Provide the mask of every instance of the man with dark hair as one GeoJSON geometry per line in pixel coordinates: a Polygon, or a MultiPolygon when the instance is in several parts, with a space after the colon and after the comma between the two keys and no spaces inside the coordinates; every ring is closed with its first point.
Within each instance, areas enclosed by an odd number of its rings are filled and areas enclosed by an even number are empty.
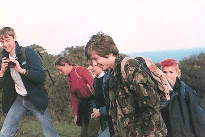
{"type": "MultiPolygon", "coordinates": [[[[156,86],[149,75],[145,71],[141,69],[138,63],[133,59],[128,60],[123,67],[125,71],[126,78],[124,79],[121,72],[121,64],[124,57],[120,55],[118,50],[112,38],[104,33],[99,33],[92,36],[87,44],[85,48],[85,54],[87,58],[92,65],[97,65],[104,70],[109,69],[110,74],[109,79],[109,88],[107,92],[108,96],[107,106],[109,106],[109,114],[112,118],[113,131],[111,131],[111,136],[130,137],[148,137],[157,137],[166,136],[166,128],[162,119],[159,107],[159,97],[156,91],[156,86]]],[[[157,66],[151,66],[154,68],[157,66]]]]}
{"type": "Polygon", "coordinates": [[[2,102],[3,112],[8,113],[4,122],[4,124],[1,130],[1,136],[9,137],[10,136],[15,136],[18,126],[21,120],[25,114],[29,111],[33,113],[38,120],[41,126],[43,132],[46,137],[57,137],[59,136],[54,127],[52,121],[51,117],[48,110],[48,98],[46,90],[44,87],[44,82],[46,78],[46,75],[42,66],[34,50],[30,48],[26,48],[26,60],[22,54],[21,47],[16,40],[16,36],[14,30],[10,27],[5,27],[0,30],[0,39],[1,45],[3,49],[2,54],[0,76],[0,89],[4,88],[3,89],[2,102]]]}

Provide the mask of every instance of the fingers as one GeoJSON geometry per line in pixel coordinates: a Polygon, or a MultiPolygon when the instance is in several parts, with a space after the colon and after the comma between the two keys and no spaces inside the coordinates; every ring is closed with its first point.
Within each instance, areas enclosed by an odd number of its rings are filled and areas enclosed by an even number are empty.
{"type": "Polygon", "coordinates": [[[76,126],[77,121],[77,117],[74,117],[74,123],[76,126]]]}
{"type": "Polygon", "coordinates": [[[8,64],[8,60],[5,56],[3,59],[2,57],[1,70],[3,72],[5,72],[6,68],[7,70],[8,64]]]}
{"type": "Polygon", "coordinates": [[[91,116],[92,120],[93,119],[97,120],[101,117],[97,114],[99,113],[92,113],[91,116]]]}
{"type": "Polygon", "coordinates": [[[17,62],[16,58],[11,58],[10,57],[9,62],[12,62],[16,65],[20,66],[18,60],[17,62]]]}
{"type": "Polygon", "coordinates": [[[91,118],[95,118],[95,114],[93,112],[91,115],[91,118]]]}
{"type": "Polygon", "coordinates": [[[95,120],[98,120],[100,118],[98,116],[93,114],[92,116],[91,114],[91,118],[95,120]]]}

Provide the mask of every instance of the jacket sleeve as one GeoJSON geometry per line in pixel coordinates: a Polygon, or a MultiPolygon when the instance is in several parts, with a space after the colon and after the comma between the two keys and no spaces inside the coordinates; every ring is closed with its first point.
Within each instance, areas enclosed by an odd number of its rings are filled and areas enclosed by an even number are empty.
{"type": "Polygon", "coordinates": [[[107,111],[106,106],[104,106],[100,108],[99,111],[102,116],[108,116],[108,115],[107,111]]]}
{"type": "Polygon", "coordinates": [[[3,87],[4,79],[3,77],[0,77],[0,89],[4,88],[3,87]]]}
{"type": "Polygon", "coordinates": [[[78,105],[79,103],[76,97],[72,92],[71,94],[71,102],[74,116],[78,115],[78,105]]]}
{"type": "Polygon", "coordinates": [[[188,86],[186,86],[186,101],[188,102],[188,106],[190,110],[190,115],[193,127],[193,129],[197,137],[202,137],[204,136],[205,122],[205,113],[203,109],[200,104],[200,99],[195,90],[192,89],[188,86]]]}
{"type": "MultiPolygon", "coordinates": [[[[95,93],[94,96],[95,103],[93,103],[93,108],[94,108],[98,107],[96,105],[97,100],[96,102],[96,95],[95,93]]],[[[96,89],[96,77],[95,77],[93,83],[93,87],[95,91],[96,89]]],[[[96,93],[96,91],[94,92],[96,93]]]]}
{"type": "Polygon", "coordinates": [[[163,129],[164,123],[163,123],[160,111],[159,105],[159,97],[156,91],[156,86],[149,75],[145,72],[147,71],[142,70],[134,60],[129,60],[125,66],[128,66],[125,69],[127,80],[129,84],[129,86],[134,93],[136,97],[136,104],[137,112],[140,117],[139,119],[141,124],[139,128],[140,132],[145,136],[147,136],[155,134],[160,134],[166,132],[166,128],[164,131],[163,129]]]}
{"type": "Polygon", "coordinates": [[[38,83],[43,83],[46,79],[46,74],[42,65],[41,64],[41,63],[37,55],[33,49],[31,48],[26,48],[26,58],[28,59],[26,59],[28,66],[28,73],[27,78],[31,81],[38,83]]]}
{"type": "MultiPolygon", "coordinates": [[[[4,88],[3,87],[4,79],[4,77],[0,77],[0,89],[4,88]]],[[[1,63],[2,57],[0,60],[0,71],[1,69],[1,63]]]]}
{"type": "Polygon", "coordinates": [[[170,100],[160,100],[160,109],[162,109],[166,107],[168,105],[169,105],[170,102],[174,100],[173,99],[178,95],[178,93],[173,91],[172,89],[170,92],[170,100]]]}

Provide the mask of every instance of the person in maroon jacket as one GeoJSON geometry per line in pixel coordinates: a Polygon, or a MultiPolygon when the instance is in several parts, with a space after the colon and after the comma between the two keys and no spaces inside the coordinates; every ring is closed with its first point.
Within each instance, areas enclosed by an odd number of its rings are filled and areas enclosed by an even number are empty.
{"type": "Polygon", "coordinates": [[[57,58],[54,64],[56,68],[59,72],[60,74],[64,74],[67,78],[70,91],[72,108],[73,108],[74,118],[74,123],[81,127],[81,137],[94,137],[98,135],[98,132],[100,128],[100,124],[99,120],[91,119],[91,116],[93,108],[94,102],[94,98],[93,93],[94,95],[93,81],[93,77],[91,73],[88,69],[81,66],[76,66],[71,64],[69,60],[65,57],[60,57],[58,58],[57,58]]]}

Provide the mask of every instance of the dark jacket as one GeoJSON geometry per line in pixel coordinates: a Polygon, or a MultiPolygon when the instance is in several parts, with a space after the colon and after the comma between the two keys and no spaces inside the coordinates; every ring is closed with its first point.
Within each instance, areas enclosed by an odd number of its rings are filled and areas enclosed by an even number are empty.
{"type": "Polygon", "coordinates": [[[105,96],[105,89],[107,85],[106,84],[107,81],[109,76],[109,72],[106,72],[102,78],[102,80],[101,91],[97,91],[100,89],[97,89],[97,80],[100,78],[95,77],[93,84],[93,86],[95,90],[95,96],[94,94],[95,100],[95,104],[97,104],[93,107],[99,109],[99,111],[101,115],[100,119],[101,118],[102,119],[106,119],[108,115],[108,112],[106,106],[107,108],[106,104],[105,99],[106,94],[105,96]]]}
{"type": "Polygon", "coordinates": [[[174,91],[170,93],[171,97],[171,98],[167,106],[162,109],[162,115],[166,124],[168,130],[168,134],[167,137],[204,137],[205,123],[205,114],[203,110],[200,105],[200,99],[194,90],[192,89],[182,81],[181,82],[178,78],[177,80],[174,87],[174,91]]]}
{"type": "MultiPolygon", "coordinates": [[[[21,52],[21,45],[20,47],[17,41],[16,44],[16,56],[21,67],[24,69],[28,70],[28,75],[24,75],[20,74],[23,82],[28,94],[27,96],[39,111],[44,112],[48,105],[48,96],[43,84],[46,78],[46,74],[35,52],[32,48],[26,48],[26,61],[25,59],[21,52]]],[[[0,89],[4,88],[3,89],[2,102],[2,106],[3,112],[7,113],[14,102],[16,98],[17,94],[15,90],[15,84],[10,74],[10,70],[8,67],[4,75],[0,80],[0,89]]],[[[5,57],[9,58],[9,54],[4,50],[2,52],[2,58],[5,57]]]]}

